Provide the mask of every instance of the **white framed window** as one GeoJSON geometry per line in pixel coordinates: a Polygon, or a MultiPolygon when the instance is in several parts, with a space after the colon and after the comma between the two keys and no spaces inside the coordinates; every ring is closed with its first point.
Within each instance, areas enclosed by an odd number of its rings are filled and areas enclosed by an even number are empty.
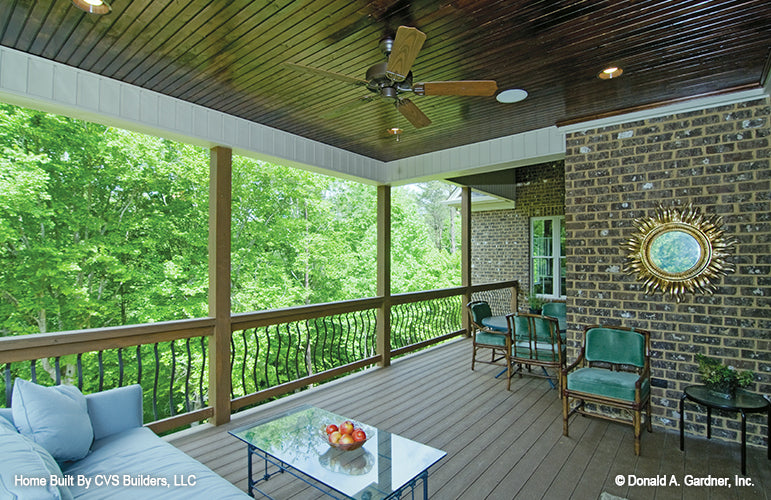
{"type": "Polygon", "coordinates": [[[531,291],[541,297],[548,298],[565,298],[565,288],[566,284],[565,271],[565,239],[564,216],[552,216],[548,217],[531,217],[531,277],[531,291]]]}

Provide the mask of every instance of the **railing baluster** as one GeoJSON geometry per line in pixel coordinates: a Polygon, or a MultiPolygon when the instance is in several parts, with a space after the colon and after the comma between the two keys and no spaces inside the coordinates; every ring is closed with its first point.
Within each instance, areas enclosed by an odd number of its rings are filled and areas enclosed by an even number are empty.
{"type": "Polygon", "coordinates": [[[142,360],[141,345],[137,345],[136,348],[137,370],[137,382],[135,382],[141,386],[142,376],[142,360]]]}
{"type": "Polygon", "coordinates": [[[187,412],[191,412],[191,404],[189,387],[189,383],[192,371],[192,360],[191,349],[190,345],[191,339],[187,337],[186,341],[186,345],[187,361],[185,379],[185,407],[187,412]]]}
{"type": "Polygon", "coordinates": [[[154,349],[155,371],[153,385],[153,398],[152,403],[154,419],[158,421],[158,410],[157,406],[158,394],[158,387],[159,377],[160,363],[158,349],[158,343],[154,343],[154,349]]]}
{"type": "Polygon", "coordinates": [[[123,350],[122,348],[118,348],[118,360],[119,374],[118,387],[122,387],[123,385],[124,369],[123,354],[123,350]]]}
{"type": "Polygon", "coordinates": [[[31,360],[30,363],[31,380],[33,383],[37,383],[36,368],[36,364],[37,360],[31,360]]]}
{"type": "Polygon", "coordinates": [[[360,357],[363,351],[362,346],[362,337],[359,323],[360,317],[360,312],[354,312],[349,314],[353,317],[354,333],[355,331],[354,339],[355,343],[358,339],[358,348],[356,351],[356,358],[360,357]]]}
{"type": "Polygon", "coordinates": [[[402,321],[402,312],[403,306],[401,307],[397,306],[392,308],[391,313],[391,348],[402,346],[399,338],[403,329],[401,325],[402,321]]]}
{"type": "Polygon", "coordinates": [[[310,366],[307,367],[310,375],[318,372],[317,361],[318,338],[319,334],[317,324],[314,318],[313,325],[311,327],[311,320],[306,320],[305,325],[308,338],[308,351],[310,358],[310,366]]]}
{"type": "MultiPolygon", "coordinates": [[[[305,374],[301,375],[299,365],[299,360],[301,356],[303,359],[303,364],[305,364],[305,354],[307,347],[302,349],[302,337],[299,325],[299,322],[294,322],[295,329],[297,334],[297,343],[295,359],[295,373],[297,378],[299,378],[306,375],[305,374]]],[[[291,333],[290,335],[290,341],[291,339],[291,333]]]]}
{"type": "Polygon", "coordinates": [[[98,390],[100,393],[103,389],[104,370],[103,363],[103,351],[98,351],[98,363],[99,375],[98,390]]]}
{"type": "Polygon", "coordinates": [[[248,344],[246,334],[246,330],[242,331],[242,336],[244,348],[243,355],[243,359],[241,363],[241,379],[243,395],[250,393],[248,391],[246,380],[246,367],[248,356],[248,344]]]}
{"type": "Polygon", "coordinates": [[[10,409],[11,405],[11,399],[12,395],[13,381],[11,375],[11,363],[6,363],[4,372],[5,380],[5,398],[6,402],[5,407],[10,409]]]}
{"type": "Polygon", "coordinates": [[[77,358],[77,363],[76,361],[77,366],[78,378],[78,386],[79,390],[83,391],[83,374],[82,357],[82,353],[78,353],[77,358]]]}
{"type": "Polygon", "coordinates": [[[270,351],[271,343],[270,341],[269,326],[264,327],[266,342],[266,353],[264,371],[265,377],[266,387],[272,387],[269,376],[268,371],[268,367],[270,363],[270,351]]]}
{"type": "Polygon", "coordinates": [[[255,351],[254,362],[252,368],[252,373],[255,390],[256,391],[260,390],[260,386],[257,374],[257,369],[259,362],[260,348],[258,332],[258,328],[256,326],[254,329],[255,351]]]}
{"type": "Polygon", "coordinates": [[[55,357],[55,384],[60,386],[61,382],[60,359],[59,357],[55,357]]]}
{"type": "MultiPolygon", "coordinates": [[[[327,358],[326,355],[327,349],[328,327],[328,318],[321,318],[323,328],[323,332],[322,357],[324,369],[329,368],[325,362],[327,358]]],[[[331,341],[329,347],[329,352],[331,353],[333,347],[331,341]]],[[[317,319],[313,321],[319,321],[317,319]]]]}
{"type": "Polygon", "coordinates": [[[171,361],[171,373],[169,379],[169,405],[171,417],[172,416],[176,415],[176,410],[174,402],[174,386],[176,371],[176,362],[175,345],[175,341],[171,339],[170,343],[171,361]]]}
{"type": "Polygon", "coordinates": [[[274,366],[274,372],[275,370],[277,384],[281,383],[280,373],[279,366],[279,362],[281,355],[282,340],[281,329],[280,325],[276,325],[276,337],[278,344],[276,350],[276,356],[274,366]]]}
{"type": "Polygon", "coordinates": [[[201,369],[199,377],[199,393],[200,403],[202,407],[206,406],[203,387],[204,376],[207,370],[206,365],[206,361],[207,345],[205,337],[201,337],[201,344],[202,360],[201,369]]]}
{"type": "MultiPolygon", "coordinates": [[[[231,372],[234,363],[235,357],[235,346],[232,334],[231,333],[230,340],[230,360],[231,372]]],[[[233,378],[231,375],[230,380],[230,389],[231,399],[235,399],[235,395],[233,382],[233,378]]]]}

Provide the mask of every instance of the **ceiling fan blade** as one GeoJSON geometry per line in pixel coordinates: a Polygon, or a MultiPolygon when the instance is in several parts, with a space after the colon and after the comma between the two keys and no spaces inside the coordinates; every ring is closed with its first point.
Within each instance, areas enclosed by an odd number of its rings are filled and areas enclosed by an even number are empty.
{"type": "Polygon", "coordinates": [[[397,110],[416,128],[421,128],[429,125],[433,122],[413,103],[405,98],[395,103],[397,110]]]}
{"type": "Polygon", "coordinates": [[[374,95],[366,96],[350,101],[343,103],[339,106],[328,111],[322,114],[320,118],[327,119],[334,119],[345,115],[349,113],[363,105],[375,100],[378,96],[374,95]]]}
{"type": "Polygon", "coordinates": [[[393,81],[400,82],[406,78],[414,62],[426,39],[426,35],[417,29],[412,27],[400,26],[397,31],[388,60],[386,70],[386,76],[393,81]]]}
{"type": "Polygon", "coordinates": [[[356,85],[366,86],[368,81],[333,72],[296,63],[289,62],[285,62],[284,65],[294,70],[328,78],[356,85]]]}
{"type": "Polygon", "coordinates": [[[467,81],[447,81],[418,83],[413,88],[413,92],[417,95],[443,95],[466,96],[493,96],[497,90],[497,83],[492,80],[469,80],[467,81]]]}

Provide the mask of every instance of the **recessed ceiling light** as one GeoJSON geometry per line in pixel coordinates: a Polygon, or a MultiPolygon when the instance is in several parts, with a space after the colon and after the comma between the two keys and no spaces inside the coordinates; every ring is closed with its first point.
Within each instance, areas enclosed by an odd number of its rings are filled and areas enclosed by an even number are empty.
{"type": "Polygon", "coordinates": [[[106,14],[110,12],[112,8],[103,0],[72,0],[73,4],[80,9],[88,13],[95,14],[106,14]]]}
{"type": "Polygon", "coordinates": [[[502,103],[515,103],[524,100],[528,95],[527,91],[520,89],[509,89],[501,92],[496,96],[497,100],[502,103]]]}
{"type": "Polygon", "coordinates": [[[606,80],[618,77],[623,73],[622,69],[618,67],[608,67],[600,72],[598,75],[599,78],[606,80]]]}

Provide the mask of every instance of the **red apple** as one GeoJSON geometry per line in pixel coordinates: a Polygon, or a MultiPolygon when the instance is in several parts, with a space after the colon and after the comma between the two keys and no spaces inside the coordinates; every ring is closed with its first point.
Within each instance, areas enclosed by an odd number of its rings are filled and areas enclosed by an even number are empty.
{"type": "Polygon", "coordinates": [[[328,435],[339,430],[336,424],[330,424],[326,426],[326,432],[328,435]]]}
{"type": "Polygon", "coordinates": [[[361,442],[366,440],[366,435],[365,433],[362,429],[358,428],[353,431],[352,436],[355,442],[361,442]]]}
{"type": "Polygon", "coordinates": [[[340,425],[339,431],[343,434],[345,434],[350,435],[354,430],[354,425],[351,421],[347,420],[340,425]]]}
{"type": "Polygon", "coordinates": [[[343,434],[340,438],[338,442],[339,444],[343,445],[347,445],[352,444],[355,442],[353,437],[349,434],[343,434]]]}
{"type": "Polygon", "coordinates": [[[334,431],[328,435],[328,439],[330,443],[336,444],[337,443],[341,440],[342,434],[338,431],[334,431]]]}

